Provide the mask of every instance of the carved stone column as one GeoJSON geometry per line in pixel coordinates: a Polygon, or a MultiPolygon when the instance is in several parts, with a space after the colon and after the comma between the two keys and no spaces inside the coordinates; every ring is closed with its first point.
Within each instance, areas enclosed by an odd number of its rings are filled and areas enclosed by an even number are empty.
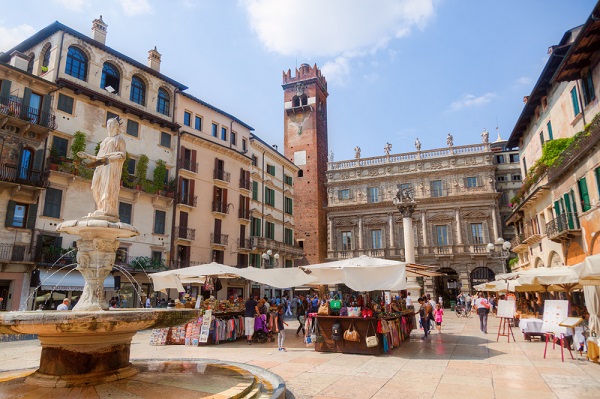
{"type": "Polygon", "coordinates": [[[328,247],[328,251],[332,252],[333,250],[333,243],[336,237],[334,235],[333,226],[333,222],[331,217],[328,217],[328,226],[329,234],[328,247]]]}
{"type": "Polygon", "coordinates": [[[358,248],[361,252],[363,249],[363,221],[362,216],[359,216],[358,221],[358,248]]]}
{"type": "Polygon", "coordinates": [[[455,217],[457,228],[457,243],[460,245],[465,244],[463,243],[462,232],[461,221],[460,214],[460,210],[459,208],[455,208],[455,217]]]}
{"type": "Polygon", "coordinates": [[[394,226],[393,215],[393,213],[389,212],[391,213],[388,213],[389,235],[390,235],[390,248],[395,248],[394,226]]]}
{"type": "Polygon", "coordinates": [[[426,215],[426,211],[421,211],[422,230],[423,245],[426,247],[430,244],[428,244],[427,230],[426,215]]]}
{"type": "MultiPolygon", "coordinates": [[[[416,204],[410,192],[402,193],[399,192],[393,202],[400,212],[403,218],[403,231],[405,250],[405,262],[410,263],[415,263],[416,260],[415,255],[415,247],[412,216],[416,208],[416,204]]],[[[411,292],[418,292],[420,297],[421,292],[421,288],[417,282],[416,277],[407,277],[407,290],[411,292]]]]}
{"type": "Polygon", "coordinates": [[[491,206],[491,210],[493,226],[493,238],[491,242],[495,243],[499,236],[498,223],[496,212],[496,208],[495,206],[491,206]]]}

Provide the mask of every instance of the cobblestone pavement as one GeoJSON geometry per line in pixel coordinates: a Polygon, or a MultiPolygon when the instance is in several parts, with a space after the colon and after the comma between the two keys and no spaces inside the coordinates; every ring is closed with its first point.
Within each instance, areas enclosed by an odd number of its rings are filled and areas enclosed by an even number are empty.
{"type": "MultiPolygon", "coordinates": [[[[209,358],[253,364],[270,370],[285,379],[288,390],[288,398],[339,398],[376,399],[408,397],[412,399],[423,398],[464,398],[470,396],[480,399],[491,398],[600,398],[600,365],[588,362],[574,353],[576,360],[571,360],[567,351],[565,362],[561,362],[559,347],[548,350],[547,359],[543,358],[544,342],[526,342],[518,329],[514,329],[517,341],[508,343],[505,336],[496,342],[498,319],[490,316],[489,323],[490,333],[486,335],[479,331],[479,323],[476,317],[459,319],[447,309],[442,334],[434,332],[428,340],[421,340],[422,331],[414,331],[410,339],[387,355],[375,356],[318,353],[304,345],[301,338],[295,336],[296,321],[290,321],[285,342],[288,352],[278,352],[276,343],[247,345],[244,340],[207,347],[167,346],[161,347],[149,346],[150,331],[139,332],[133,339],[131,357],[136,360],[151,359],[178,359],[209,358]]],[[[10,376],[10,371],[37,367],[41,349],[37,340],[0,343],[0,381],[10,376]]]]}

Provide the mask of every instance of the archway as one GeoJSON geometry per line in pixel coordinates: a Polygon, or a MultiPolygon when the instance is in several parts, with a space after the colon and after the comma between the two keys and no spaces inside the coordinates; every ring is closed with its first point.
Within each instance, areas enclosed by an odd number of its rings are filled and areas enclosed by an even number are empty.
{"type": "Polygon", "coordinates": [[[566,260],[565,264],[571,266],[583,262],[585,258],[585,254],[581,246],[576,242],[571,242],[567,249],[566,260]]]}
{"type": "Polygon", "coordinates": [[[534,268],[542,268],[546,267],[543,262],[541,258],[537,257],[534,262],[534,268]]]}
{"type": "Polygon", "coordinates": [[[549,261],[548,264],[550,268],[562,266],[562,262],[560,257],[557,252],[553,251],[552,251],[549,257],[549,261]]]}
{"type": "Polygon", "coordinates": [[[441,273],[445,273],[446,275],[433,278],[434,292],[436,303],[438,297],[442,296],[445,302],[449,300],[455,300],[461,290],[461,285],[458,273],[454,269],[447,267],[436,270],[441,273]]]}
{"type": "Polygon", "coordinates": [[[471,287],[481,284],[496,280],[495,279],[495,273],[490,268],[486,267],[477,267],[471,271],[470,276],[470,283],[471,287]]]}

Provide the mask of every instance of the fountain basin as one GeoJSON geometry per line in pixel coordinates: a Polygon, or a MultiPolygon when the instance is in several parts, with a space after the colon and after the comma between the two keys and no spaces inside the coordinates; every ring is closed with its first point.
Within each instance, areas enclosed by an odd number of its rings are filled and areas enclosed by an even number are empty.
{"type": "Polygon", "coordinates": [[[132,367],[129,361],[131,340],[137,331],[149,328],[159,328],[184,324],[198,317],[201,311],[193,309],[137,309],[133,310],[97,311],[93,312],[63,311],[49,311],[11,312],[0,314],[0,333],[17,334],[37,334],[42,347],[42,351],[39,369],[26,379],[27,383],[49,387],[69,387],[96,384],[127,378],[137,373],[137,369],[132,367]]]}

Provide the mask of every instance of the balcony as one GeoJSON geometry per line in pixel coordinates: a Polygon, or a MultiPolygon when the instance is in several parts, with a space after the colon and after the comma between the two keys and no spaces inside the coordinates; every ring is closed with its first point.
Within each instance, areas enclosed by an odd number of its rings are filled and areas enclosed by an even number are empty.
{"type": "Polygon", "coordinates": [[[248,220],[249,222],[250,218],[250,212],[249,210],[241,209],[240,208],[238,217],[241,219],[248,220]]]}
{"type": "Polygon", "coordinates": [[[228,244],[228,235],[226,234],[221,234],[211,233],[210,238],[211,245],[222,246],[227,246],[228,244]]]}
{"type": "Polygon", "coordinates": [[[140,271],[145,272],[151,271],[156,272],[160,271],[167,270],[167,265],[165,259],[153,259],[147,256],[133,256],[125,255],[118,253],[116,256],[114,265],[119,267],[116,269],[124,269],[130,272],[140,271]]]}
{"type": "Polygon", "coordinates": [[[0,181],[26,186],[42,188],[46,188],[49,187],[49,171],[29,170],[29,169],[20,167],[16,165],[3,163],[4,164],[0,164],[0,181]]]}
{"type": "Polygon", "coordinates": [[[528,245],[524,242],[522,234],[516,234],[514,238],[511,241],[511,243],[512,251],[516,253],[527,251],[528,245]]]}
{"type": "Polygon", "coordinates": [[[13,262],[31,262],[31,255],[28,250],[27,246],[23,245],[4,244],[0,244],[0,263],[13,262]]]}
{"type": "Polygon", "coordinates": [[[237,244],[238,242],[238,250],[243,251],[248,251],[252,249],[252,240],[250,239],[238,239],[237,244]]]}
{"type": "Polygon", "coordinates": [[[28,107],[23,107],[22,103],[16,100],[0,97],[0,114],[15,118],[47,129],[54,130],[56,126],[55,116],[50,113],[44,112],[36,108],[28,107]]]}
{"type": "Polygon", "coordinates": [[[571,239],[577,236],[581,235],[581,230],[578,217],[576,213],[564,213],[546,224],[546,233],[549,239],[556,242],[560,242],[571,239]]]}
{"type": "Polygon", "coordinates": [[[218,202],[213,202],[212,205],[212,212],[215,213],[228,214],[229,212],[229,208],[226,203],[218,202]]]}
{"type": "Polygon", "coordinates": [[[223,170],[217,169],[214,170],[213,179],[216,180],[217,180],[225,182],[230,182],[231,177],[230,173],[223,170]]]}
{"type": "Polygon", "coordinates": [[[63,248],[50,245],[43,245],[41,248],[38,246],[35,252],[35,261],[38,263],[48,265],[53,265],[58,263],[63,264],[75,264],[76,262],[77,251],[72,248],[63,248]]]}
{"type": "Polygon", "coordinates": [[[447,256],[453,256],[454,254],[452,245],[447,245],[443,246],[433,246],[433,252],[436,257],[447,256]]]}
{"type": "Polygon", "coordinates": [[[195,240],[195,229],[189,228],[182,226],[176,226],[175,229],[176,238],[184,240],[193,241],[195,240]]]}
{"type": "Polygon", "coordinates": [[[472,257],[475,255],[483,255],[487,257],[489,253],[487,249],[487,244],[470,244],[469,247],[469,251],[472,257]]]}
{"type": "Polygon", "coordinates": [[[265,251],[270,249],[274,252],[279,252],[281,256],[285,256],[300,257],[304,256],[304,250],[296,245],[292,245],[261,237],[252,237],[251,240],[252,249],[256,248],[260,251],[265,251]]]}
{"type": "Polygon", "coordinates": [[[244,189],[250,191],[251,189],[251,183],[249,179],[240,179],[239,184],[239,188],[244,189]]]}
{"type": "Polygon", "coordinates": [[[179,199],[178,203],[182,205],[184,205],[192,207],[196,207],[197,205],[197,196],[192,196],[188,194],[181,194],[178,199],[179,199]]]}
{"type": "Polygon", "coordinates": [[[529,245],[532,245],[540,241],[542,237],[539,230],[539,227],[531,222],[525,223],[523,237],[523,242],[529,245]]]}
{"type": "Polygon", "coordinates": [[[196,173],[198,172],[198,162],[194,162],[193,163],[191,159],[180,159],[179,161],[179,165],[180,169],[196,173]]]}

